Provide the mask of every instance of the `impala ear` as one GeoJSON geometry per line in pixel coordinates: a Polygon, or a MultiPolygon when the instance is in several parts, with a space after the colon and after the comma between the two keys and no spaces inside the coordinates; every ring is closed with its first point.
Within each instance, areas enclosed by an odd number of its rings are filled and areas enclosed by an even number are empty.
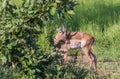
{"type": "Polygon", "coordinates": [[[65,22],[63,25],[62,23],[62,30],[64,33],[64,37],[67,37],[67,30],[65,22]]]}
{"type": "Polygon", "coordinates": [[[63,29],[62,31],[62,27],[60,27],[55,30],[58,32],[64,34],[63,29]]]}
{"type": "Polygon", "coordinates": [[[56,30],[58,33],[58,29],[59,29],[57,24],[56,26],[56,30]]]}

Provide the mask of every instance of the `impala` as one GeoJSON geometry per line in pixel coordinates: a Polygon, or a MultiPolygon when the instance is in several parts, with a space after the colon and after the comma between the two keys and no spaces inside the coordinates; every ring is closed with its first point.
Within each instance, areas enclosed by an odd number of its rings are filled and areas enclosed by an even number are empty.
{"type": "Polygon", "coordinates": [[[68,51],[71,49],[76,49],[81,48],[86,56],[89,60],[90,67],[94,67],[96,70],[97,66],[97,61],[96,57],[91,51],[91,46],[93,45],[94,41],[94,37],[87,33],[79,32],[67,32],[67,31],[63,26],[61,29],[61,27],[57,29],[57,33],[54,39],[54,43],[55,47],[57,45],[62,41],[65,42],[61,45],[60,50],[60,52],[64,53],[63,54],[64,64],[67,58],[68,51]]]}

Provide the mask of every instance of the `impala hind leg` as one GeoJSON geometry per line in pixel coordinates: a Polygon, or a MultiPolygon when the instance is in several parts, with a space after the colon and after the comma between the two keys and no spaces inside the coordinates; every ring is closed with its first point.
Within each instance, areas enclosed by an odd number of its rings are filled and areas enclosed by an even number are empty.
{"type": "Polygon", "coordinates": [[[86,46],[82,48],[83,51],[86,56],[89,60],[90,68],[94,67],[96,70],[97,66],[97,61],[96,57],[91,51],[89,46],[86,46]]]}
{"type": "Polygon", "coordinates": [[[91,61],[91,66],[95,67],[93,68],[96,69],[97,69],[97,59],[95,55],[90,51],[91,61]]]}

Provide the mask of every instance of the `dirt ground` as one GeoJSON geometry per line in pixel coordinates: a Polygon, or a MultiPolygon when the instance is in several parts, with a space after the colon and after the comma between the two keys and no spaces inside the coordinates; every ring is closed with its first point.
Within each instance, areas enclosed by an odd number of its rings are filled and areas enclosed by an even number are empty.
{"type": "MultiPolygon", "coordinates": [[[[98,76],[101,77],[110,76],[111,73],[112,75],[113,76],[117,76],[117,79],[120,79],[120,61],[102,61],[104,62],[97,61],[97,68],[98,76]]],[[[68,61],[74,63],[74,65],[79,66],[80,65],[85,66],[89,66],[89,63],[88,58],[87,58],[83,55],[81,56],[68,56],[67,60],[70,60],[68,61]]]]}

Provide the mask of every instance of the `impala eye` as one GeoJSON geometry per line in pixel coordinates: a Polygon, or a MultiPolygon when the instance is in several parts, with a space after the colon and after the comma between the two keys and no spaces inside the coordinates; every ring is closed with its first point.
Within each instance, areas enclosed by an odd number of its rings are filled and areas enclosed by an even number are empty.
{"type": "Polygon", "coordinates": [[[63,31],[59,31],[59,33],[64,34],[64,32],[63,31]]]}

